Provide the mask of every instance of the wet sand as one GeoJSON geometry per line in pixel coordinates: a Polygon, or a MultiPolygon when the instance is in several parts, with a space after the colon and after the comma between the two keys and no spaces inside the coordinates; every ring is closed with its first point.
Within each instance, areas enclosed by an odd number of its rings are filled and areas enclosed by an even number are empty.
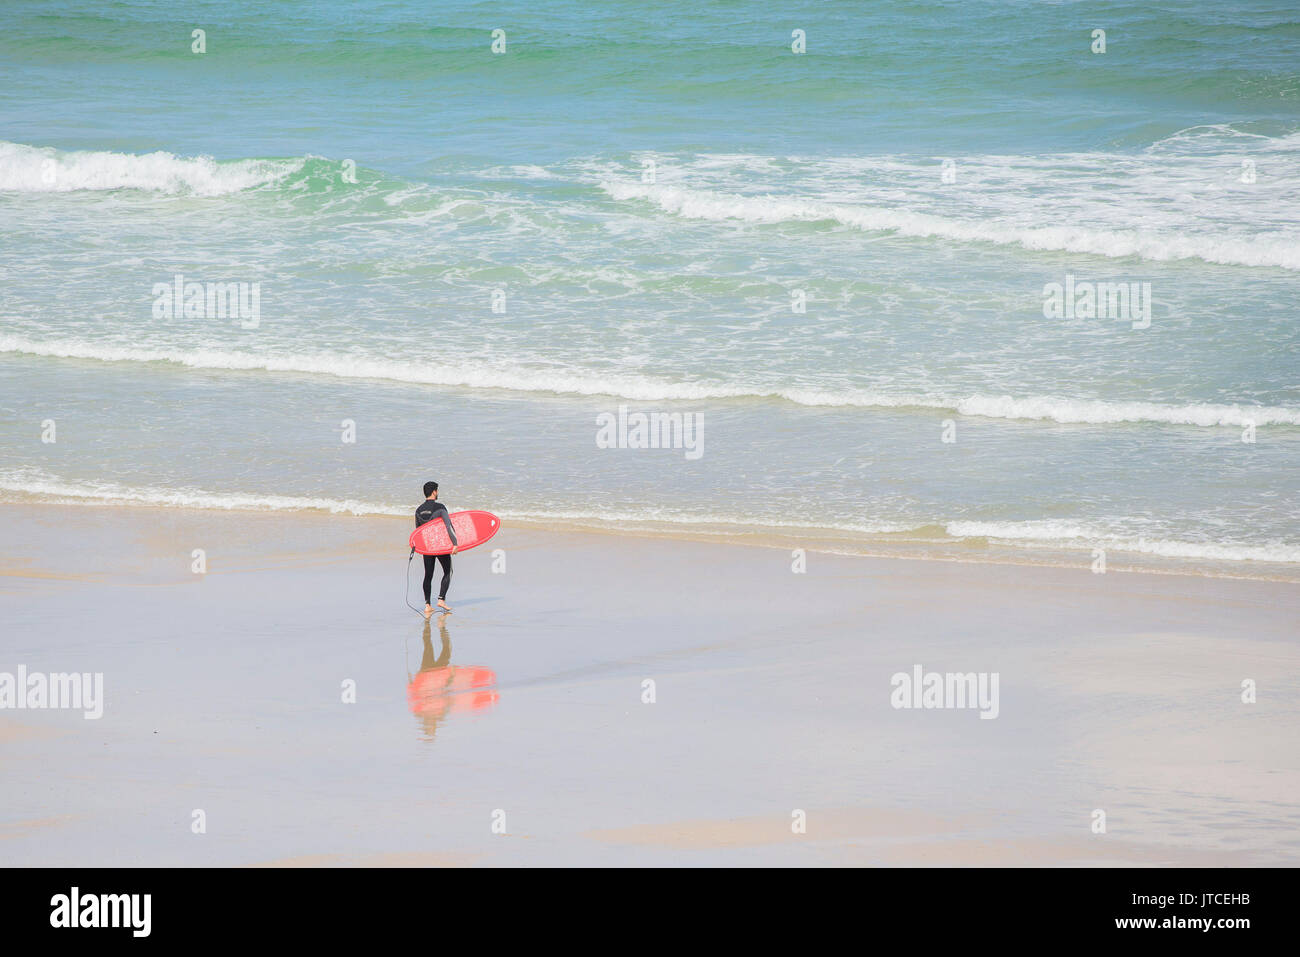
{"type": "Polygon", "coordinates": [[[870,558],[808,552],[806,574],[792,574],[789,549],[507,526],[491,544],[457,557],[451,597],[456,613],[429,626],[404,605],[406,520],[116,507],[70,508],[0,505],[0,672],[103,672],[105,705],[98,721],[73,710],[0,710],[0,864],[15,865],[491,866],[496,865],[1295,865],[1300,862],[1300,589],[1288,583],[1076,569],[870,558]],[[894,709],[891,676],[923,670],[999,674],[998,717],[986,721],[973,709],[894,709]],[[207,574],[192,573],[193,549],[205,550],[207,574]],[[1259,688],[1255,704],[1240,700],[1245,679],[1259,688]],[[1106,833],[1093,833],[1094,811],[1105,811],[1106,833]]]}

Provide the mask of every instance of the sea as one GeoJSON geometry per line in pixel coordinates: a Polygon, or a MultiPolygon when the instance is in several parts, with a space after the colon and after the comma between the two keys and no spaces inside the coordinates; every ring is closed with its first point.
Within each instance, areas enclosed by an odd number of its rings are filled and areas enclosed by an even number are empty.
{"type": "Polygon", "coordinates": [[[410,515],[431,478],[452,510],[483,507],[510,521],[692,535],[872,554],[1148,568],[1202,574],[1300,579],[1300,8],[1293,2],[1036,2],[1032,0],[530,2],[4,2],[0,7],[0,502],[410,515]]]}

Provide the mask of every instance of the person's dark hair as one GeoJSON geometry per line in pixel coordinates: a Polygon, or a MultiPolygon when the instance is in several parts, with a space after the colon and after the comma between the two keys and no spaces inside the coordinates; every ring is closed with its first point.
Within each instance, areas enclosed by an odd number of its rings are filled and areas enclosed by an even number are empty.
{"type": "Polygon", "coordinates": [[[426,498],[434,492],[438,490],[438,483],[431,481],[424,483],[423,489],[426,498]]]}

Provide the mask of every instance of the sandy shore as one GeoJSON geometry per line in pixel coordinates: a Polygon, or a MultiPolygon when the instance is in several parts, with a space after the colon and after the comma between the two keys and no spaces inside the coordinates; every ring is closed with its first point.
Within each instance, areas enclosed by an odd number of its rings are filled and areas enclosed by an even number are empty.
{"type": "Polygon", "coordinates": [[[508,527],[488,546],[457,557],[452,616],[429,627],[404,605],[407,520],[301,515],[0,505],[0,673],[103,672],[103,717],[87,720],[79,710],[0,709],[0,862],[9,865],[946,865],[1295,865],[1300,862],[1300,588],[1281,582],[856,557],[808,552],[806,574],[793,574],[788,549],[508,527]],[[973,708],[907,709],[891,706],[892,676],[926,671],[998,674],[996,719],[973,708]],[[205,551],[207,574],[192,573],[193,549],[205,551]],[[1258,687],[1254,704],[1241,701],[1244,680],[1258,687]],[[1105,813],[1105,833],[1092,832],[1097,810],[1105,813]]]}

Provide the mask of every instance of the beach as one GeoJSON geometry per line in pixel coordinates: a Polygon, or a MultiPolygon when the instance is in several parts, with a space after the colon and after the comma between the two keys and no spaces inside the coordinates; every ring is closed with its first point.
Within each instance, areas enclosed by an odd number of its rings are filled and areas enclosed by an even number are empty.
{"type": "Polygon", "coordinates": [[[1300,860],[1297,597],[1294,584],[1016,565],[874,558],[808,551],[800,574],[786,548],[508,526],[489,544],[456,557],[449,617],[429,627],[404,605],[407,521],[396,518],[116,507],[84,509],[69,531],[63,507],[4,505],[0,614],[8,632],[0,671],[103,673],[102,717],[71,709],[0,712],[6,801],[0,821],[0,859],[7,865],[343,866],[668,865],[1287,866],[1300,860]],[[997,716],[985,720],[977,708],[894,708],[890,678],[914,670],[998,674],[997,716]],[[1256,682],[1257,701],[1243,704],[1241,682],[1256,682]],[[194,549],[204,550],[207,574],[192,572],[194,549]],[[1094,833],[1095,811],[1105,811],[1105,833],[1094,833]]]}
{"type": "Polygon", "coordinates": [[[575,2],[280,4],[225,0],[185,11],[134,0],[7,0],[0,11],[0,373],[0,866],[387,866],[1276,867],[1300,865],[1300,87],[1300,34],[1292,2],[1246,0],[1224,7],[1169,0],[1091,5],[993,0],[756,4],[575,2]],[[496,537],[454,556],[449,616],[428,621],[408,537],[431,486],[450,513],[481,511],[496,537]]]}

